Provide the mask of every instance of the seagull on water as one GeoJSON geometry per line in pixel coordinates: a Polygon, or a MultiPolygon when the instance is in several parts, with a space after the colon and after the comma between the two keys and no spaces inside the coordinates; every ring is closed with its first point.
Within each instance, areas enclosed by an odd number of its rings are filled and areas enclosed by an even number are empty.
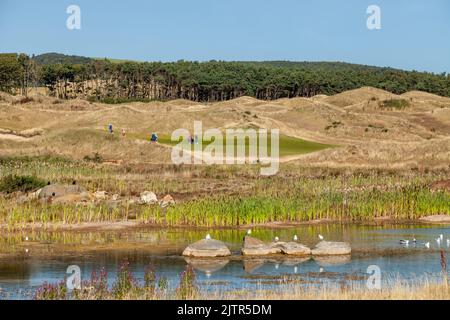
{"type": "Polygon", "coordinates": [[[211,240],[211,238],[210,234],[207,234],[205,239],[207,240],[211,240]]]}
{"type": "Polygon", "coordinates": [[[274,240],[276,241],[274,242],[278,242],[279,240],[280,239],[276,236],[274,240]]]}
{"type": "Polygon", "coordinates": [[[320,240],[324,240],[324,238],[320,233],[318,236],[320,240]]]}
{"type": "Polygon", "coordinates": [[[400,244],[407,245],[409,245],[409,240],[400,240],[400,244]]]}
{"type": "Polygon", "coordinates": [[[441,244],[441,238],[440,237],[436,239],[436,241],[439,247],[441,244]]]}
{"type": "Polygon", "coordinates": [[[430,242],[426,242],[425,244],[424,242],[425,247],[429,249],[430,247],[430,242]]]}
{"type": "Polygon", "coordinates": [[[298,236],[296,235],[294,235],[293,239],[294,241],[298,241],[298,236]]]}
{"type": "Polygon", "coordinates": [[[448,247],[450,247],[450,239],[448,239],[446,240],[447,246],[448,247]]]}

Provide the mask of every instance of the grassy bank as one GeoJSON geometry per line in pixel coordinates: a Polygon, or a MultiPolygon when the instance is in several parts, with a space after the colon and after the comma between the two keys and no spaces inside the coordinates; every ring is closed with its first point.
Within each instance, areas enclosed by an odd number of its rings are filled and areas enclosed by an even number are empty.
{"type": "Polygon", "coordinates": [[[4,179],[12,175],[29,175],[44,181],[68,183],[75,181],[92,192],[104,190],[111,194],[119,194],[122,199],[137,195],[144,190],[153,191],[160,197],[168,193],[172,194],[177,202],[175,206],[163,209],[156,205],[149,206],[121,204],[112,206],[109,202],[89,203],[83,205],[69,204],[44,204],[37,201],[18,203],[16,197],[4,194],[0,198],[0,222],[13,227],[29,223],[71,223],[134,220],[139,222],[172,226],[231,226],[277,222],[305,222],[321,219],[328,219],[340,221],[372,221],[378,218],[390,218],[396,220],[412,220],[434,214],[450,214],[450,194],[445,191],[431,191],[429,183],[448,177],[448,172],[437,172],[358,170],[347,171],[341,170],[309,168],[284,165],[277,176],[264,178],[259,175],[256,167],[234,166],[230,167],[214,166],[210,167],[176,166],[134,166],[130,165],[111,167],[84,161],[76,162],[63,159],[45,158],[1,159],[2,169],[0,179],[4,179]]]}

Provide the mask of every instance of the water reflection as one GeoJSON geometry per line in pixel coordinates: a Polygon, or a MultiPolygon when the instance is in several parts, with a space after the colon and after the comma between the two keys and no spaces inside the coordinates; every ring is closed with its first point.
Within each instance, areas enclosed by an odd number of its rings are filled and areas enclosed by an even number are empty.
{"type": "Polygon", "coordinates": [[[211,276],[211,274],[220,270],[226,266],[229,262],[229,259],[223,258],[206,259],[194,258],[187,258],[186,256],[185,261],[195,269],[193,270],[199,271],[206,274],[207,276],[211,276]]]}
{"type": "Polygon", "coordinates": [[[415,281],[420,277],[441,276],[440,249],[445,250],[448,258],[450,250],[442,245],[439,249],[434,240],[439,234],[443,234],[445,239],[450,237],[450,228],[446,226],[425,226],[413,225],[379,226],[339,225],[302,226],[270,229],[258,228],[253,229],[252,235],[264,241],[270,241],[277,235],[281,241],[292,239],[293,234],[297,234],[301,243],[313,247],[318,241],[317,234],[323,234],[326,239],[338,241],[349,241],[354,249],[351,256],[303,257],[270,256],[266,257],[240,257],[242,238],[247,230],[235,229],[201,230],[183,229],[147,229],[127,231],[78,233],[74,232],[47,232],[1,233],[0,238],[0,292],[14,293],[8,297],[16,297],[15,292],[34,289],[45,281],[54,283],[64,279],[66,270],[69,265],[79,265],[83,273],[83,279],[88,279],[92,271],[107,268],[110,284],[114,281],[117,268],[122,260],[127,259],[133,272],[137,278],[142,280],[145,266],[152,263],[158,275],[166,277],[170,286],[175,287],[179,284],[179,275],[189,263],[197,273],[199,282],[220,283],[229,290],[250,286],[260,286],[262,281],[269,285],[278,283],[287,276],[297,279],[331,277],[334,282],[348,274],[366,274],[367,267],[374,264],[380,266],[384,278],[394,275],[415,281]],[[187,245],[204,237],[207,232],[214,238],[224,241],[232,250],[233,256],[228,258],[212,259],[185,259],[179,255],[187,245]],[[430,250],[421,245],[405,247],[399,244],[399,239],[412,239],[414,236],[419,244],[433,240],[430,250]]]}
{"type": "Polygon", "coordinates": [[[313,258],[316,263],[320,266],[322,267],[337,266],[345,265],[350,263],[351,261],[351,255],[344,255],[342,256],[314,256],[313,258]]]}

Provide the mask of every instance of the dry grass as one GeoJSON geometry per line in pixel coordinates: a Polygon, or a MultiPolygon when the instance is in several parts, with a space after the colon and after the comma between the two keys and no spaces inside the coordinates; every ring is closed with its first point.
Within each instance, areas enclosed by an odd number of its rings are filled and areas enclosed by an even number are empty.
{"type": "Polygon", "coordinates": [[[317,287],[313,287],[298,285],[291,285],[280,287],[274,290],[255,290],[257,291],[244,290],[228,292],[210,292],[196,298],[203,299],[236,300],[236,299],[253,300],[450,300],[450,285],[443,283],[435,283],[424,281],[407,284],[399,281],[389,286],[383,287],[379,290],[376,289],[370,290],[363,285],[344,286],[334,284],[317,287]]]}

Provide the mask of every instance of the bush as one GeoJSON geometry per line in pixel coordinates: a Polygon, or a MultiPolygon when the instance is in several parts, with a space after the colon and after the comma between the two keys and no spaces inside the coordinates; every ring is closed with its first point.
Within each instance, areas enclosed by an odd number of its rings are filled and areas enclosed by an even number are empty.
{"type": "Polygon", "coordinates": [[[179,300],[190,300],[194,298],[197,294],[198,293],[198,289],[196,283],[196,275],[191,265],[188,265],[185,271],[180,274],[180,281],[179,285],[177,289],[177,296],[179,300]]]}
{"type": "Polygon", "coordinates": [[[95,96],[90,96],[86,99],[90,102],[95,102],[107,104],[120,104],[137,102],[148,103],[156,101],[160,101],[161,102],[166,101],[162,99],[139,98],[111,98],[113,97],[98,98],[95,96]]]}
{"type": "Polygon", "coordinates": [[[40,179],[34,176],[16,176],[10,175],[5,177],[0,180],[0,192],[12,193],[17,191],[26,192],[34,190],[41,188],[47,184],[46,181],[40,179]]]}
{"type": "Polygon", "coordinates": [[[85,161],[97,163],[102,163],[103,161],[103,159],[101,155],[97,152],[92,156],[92,157],[88,155],[87,155],[83,158],[85,161]]]}
{"type": "Polygon", "coordinates": [[[27,104],[27,103],[35,101],[34,100],[34,99],[30,97],[22,97],[18,100],[13,102],[13,105],[20,104],[27,104]]]}
{"type": "Polygon", "coordinates": [[[384,108],[393,109],[403,109],[409,106],[410,105],[408,101],[403,99],[388,99],[390,100],[385,100],[380,103],[380,107],[384,108]]]}

